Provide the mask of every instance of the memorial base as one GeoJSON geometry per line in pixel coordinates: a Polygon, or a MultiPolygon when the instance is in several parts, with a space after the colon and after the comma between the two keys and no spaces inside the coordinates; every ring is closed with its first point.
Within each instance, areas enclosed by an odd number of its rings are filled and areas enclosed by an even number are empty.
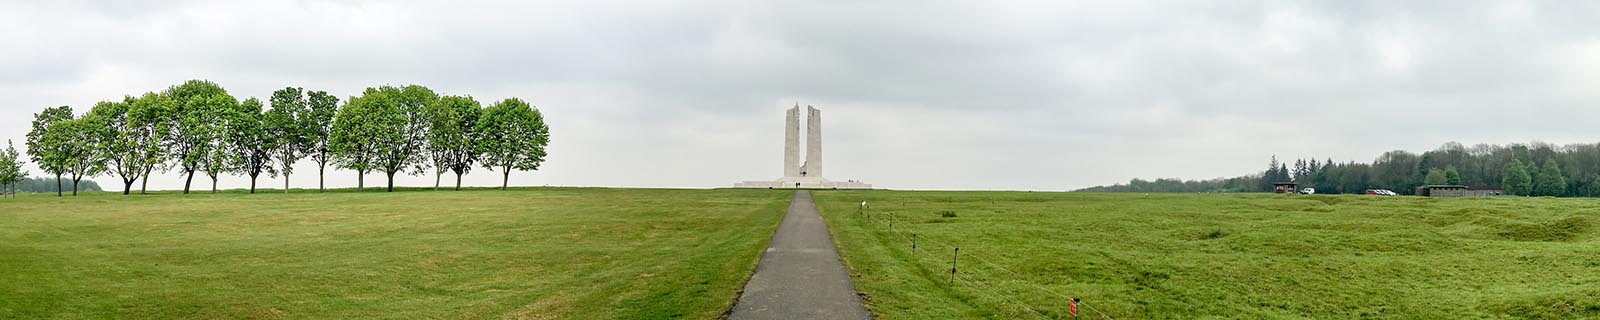
{"type": "Polygon", "coordinates": [[[854,181],[832,181],[820,178],[786,178],[782,179],[765,181],[748,181],[736,183],[735,188],[789,189],[872,189],[871,185],[866,183],[854,181]]]}

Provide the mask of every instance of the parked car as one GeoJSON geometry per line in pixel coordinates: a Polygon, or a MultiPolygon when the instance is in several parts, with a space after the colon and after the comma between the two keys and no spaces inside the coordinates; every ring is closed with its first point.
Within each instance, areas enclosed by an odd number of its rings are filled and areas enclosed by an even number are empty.
{"type": "Polygon", "coordinates": [[[1300,194],[1306,195],[1310,195],[1315,194],[1316,190],[1313,188],[1302,188],[1304,189],[1300,190],[1300,194]]]}

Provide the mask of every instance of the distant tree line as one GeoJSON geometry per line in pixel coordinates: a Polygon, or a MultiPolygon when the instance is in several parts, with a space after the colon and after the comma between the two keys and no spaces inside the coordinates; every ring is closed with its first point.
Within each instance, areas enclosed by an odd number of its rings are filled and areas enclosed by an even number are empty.
{"type": "Polygon", "coordinates": [[[1258,184],[1261,179],[1259,174],[1239,177],[1229,178],[1219,178],[1204,180],[1188,180],[1165,178],[1152,180],[1134,179],[1125,184],[1117,184],[1106,186],[1099,186],[1075,190],[1077,192],[1136,192],[1159,193],[1208,193],[1231,192],[1257,192],[1261,191],[1258,184]]]}
{"type": "MultiPolygon", "coordinates": [[[[33,193],[53,193],[57,192],[57,183],[54,178],[44,177],[27,177],[9,185],[8,187],[12,194],[33,193]]],[[[90,192],[99,192],[104,190],[94,181],[90,180],[85,180],[78,185],[79,191],[90,192]]]]}
{"type": "Polygon", "coordinates": [[[442,96],[421,85],[368,87],[361,95],[348,98],[343,104],[332,94],[289,87],[273,92],[266,102],[253,97],[240,101],[211,81],[191,80],[161,91],[96,103],[88,112],[76,116],[68,106],[48,108],[36,114],[26,140],[30,159],[46,174],[55,176],[58,196],[62,195],[62,179],[70,179],[74,196],[83,178],[104,175],[119,177],[128,195],[134,183],[144,178],[140,193],[144,193],[152,173],[176,171],[185,177],[183,193],[188,194],[197,172],[210,179],[213,193],[220,175],[237,175],[250,177],[250,192],[254,194],[259,176],[284,177],[284,193],[289,191],[288,179],[295,163],[307,158],[318,165],[319,190],[325,190],[323,177],[329,165],[358,172],[358,190],[365,190],[364,175],[375,170],[388,177],[387,190],[393,191],[395,175],[419,175],[431,167],[436,177],[435,191],[444,172],[456,173],[456,190],[460,190],[460,177],[476,166],[502,171],[502,189],[507,187],[511,170],[534,171],[543,162],[550,134],[540,111],[521,99],[509,98],[484,107],[470,96],[442,96]]]}
{"type": "Polygon", "coordinates": [[[1267,169],[1260,173],[1238,177],[1200,180],[1159,179],[1152,181],[1134,179],[1128,183],[1087,188],[1077,191],[1098,192],[1271,192],[1276,182],[1295,182],[1301,187],[1313,187],[1320,193],[1361,193],[1369,189],[1387,189],[1402,194],[1413,194],[1417,187],[1427,185],[1462,185],[1484,187],[1500,187],[1511,195],[1572,197],[1600,197],[1600,144],[1574,144],[1560,146],[1537,142],[1525,144],[1496,145],[1480,144],[1469,147],[1451,141],[1436,149],[1419,154],[1403,151],[1391,151],[1383,154],[1370,163],[1348,162],[1341,163],[1331,160],[1297,159],[1291,163],[1272,158],[1267,169]]]}

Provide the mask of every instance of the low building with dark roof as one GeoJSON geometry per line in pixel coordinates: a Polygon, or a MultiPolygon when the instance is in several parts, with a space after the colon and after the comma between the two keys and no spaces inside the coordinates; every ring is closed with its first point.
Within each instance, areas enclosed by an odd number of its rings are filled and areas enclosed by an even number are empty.
{"type": "Polygon", "coordinates": [[[1416,188],[1416,195],[1431,197],[1485,197],[1500,196],[1505,194],[1503,190],[1498,186],[1477,186],[1455,185],[1427,185],[1416,188]]]}

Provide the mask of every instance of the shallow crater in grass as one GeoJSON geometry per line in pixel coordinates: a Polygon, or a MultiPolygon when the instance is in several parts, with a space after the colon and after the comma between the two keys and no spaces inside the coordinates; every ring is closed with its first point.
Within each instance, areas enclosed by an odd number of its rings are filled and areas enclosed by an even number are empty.
{"type": "Polygon", "coordinates": [[[1174,231],[1173,233],[1175,238],[1188,241],[1201,241],[1221,239],[1230,235],[1230,234],[1227,230],[1220,228],[1185,228],[1174,231]]]}
{"type": "Polygon", "coordinates": [[[1530,296],[1509,295],[1499,302],[1486,304],[1484,308],[1493,313],[1527,319],[1562,319],[1593,318],[1600,317],[1600,290],[1590,289],[1577,292],[1563,292],[1539,294],[1530,296]]]}
{"type": "Polygon", "coordinates": [[[1314,195],[1306,197],[1306,198],[1324,203],[1326,205],[1336,205],[1355,200],[1354,196],[1326,196],[1314,195]]]}
{"type": "Polygon", "coordinates": [[[1545,223],[1534,223],[1512,222],[1506,223],[1496,226],[1496,235],[1503,239],[1519,241],[1537,241],[1556,242],[1567,241],[1579,238],[1587,232],[1590,227],[1589,221],[1582,216],[1570,216],[1568,217],[1545,223]]]}

